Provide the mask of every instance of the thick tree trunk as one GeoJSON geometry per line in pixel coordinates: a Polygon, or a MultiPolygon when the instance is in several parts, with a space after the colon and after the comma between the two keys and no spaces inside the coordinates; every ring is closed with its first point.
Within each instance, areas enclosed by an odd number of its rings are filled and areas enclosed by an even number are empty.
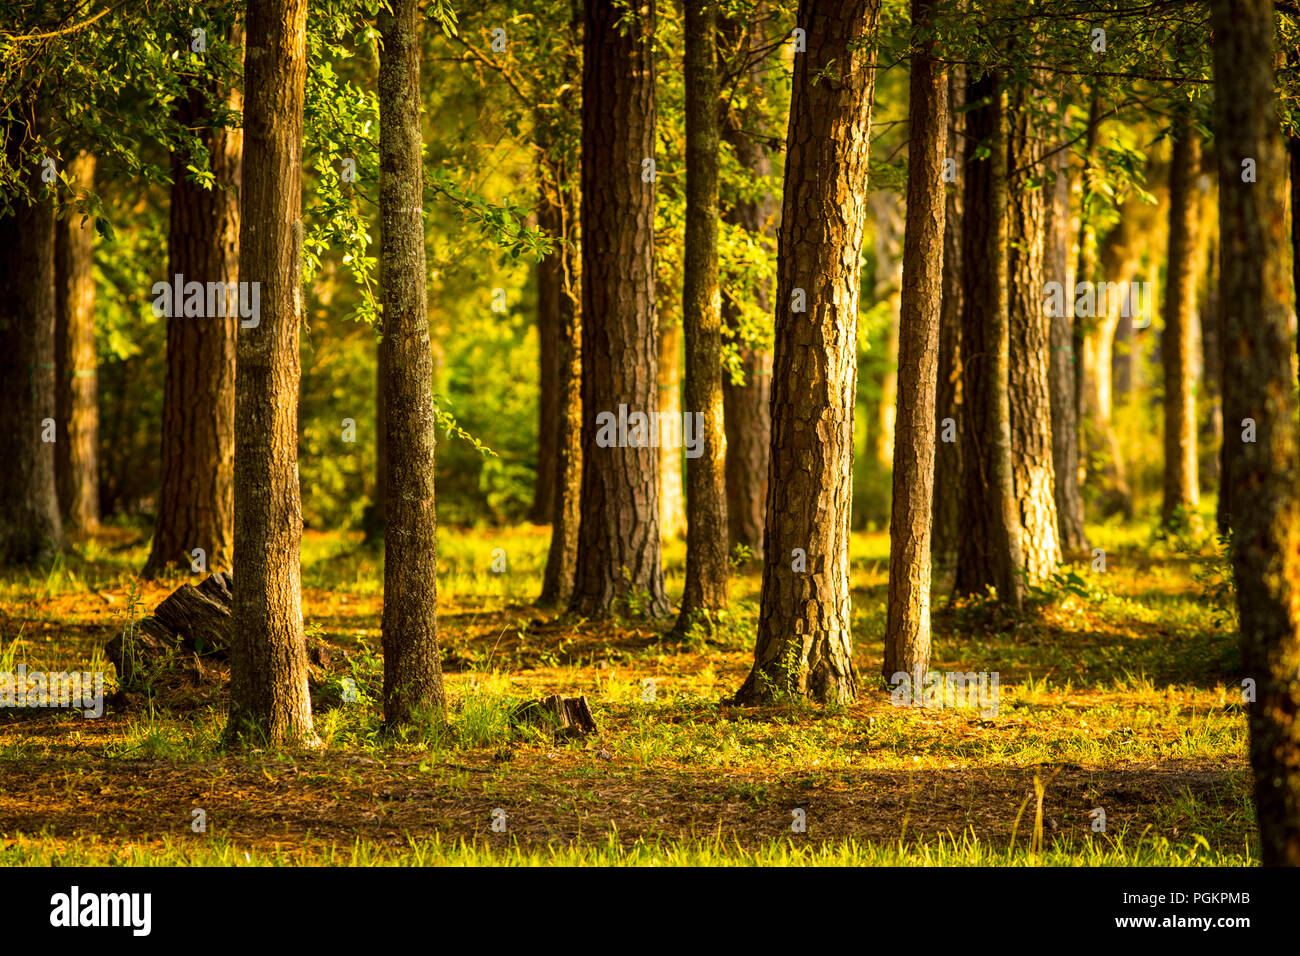
{"type": "Polygon", "coordinates": [[[1180,121],[1174,135],[1170,183],[1170,209],[1165,321],[1161,342],[1164,388],[1165,451],[1162,520],[1166,527],[1189,527],[1196,532],[1200,530],[1196,406],[1194,364],[1196,291],[1201,269],[1197,254],[1199,202],[1195,184],[1200,164],[1200,139],[1189,122],[1180,121]]]}
{"type": "MultiPolygon", "coordinates": [[[[155,578],[176,567],[190,572],[192,551],[203,548],[208,571],[231,569],[234,527],[233,472],[234,465],[236,332],[238,320],[238,296],[226,303],[225,315],[187,316],[175,301],[167,324],[167,353],[160,454],[160,478],[153,543],[142,574],[155,578]]],[[[211,104],[224,97],[229,108],[240,109],[239,91],[220,89],[214,81],[193,82],[176,104],[178,123],[197,130],[207,150],[214,183],[210,190],[192,181],[186,169],[195,159],[180,149],[173,153],[167,283],[181,275],[184,283],[233,283],[239,280],[240,192],[243,132],[213,126],[211,104]]],[[[241,42],[235,31],[232,42],[241,42]]]]}
{"type": "Polygon", "coordinates": [[[1223,295],[1225,323],[1225,401],[1232,451],[1228,479],[1233,487],[1233,556],[1240,624],[1243,675],[1256,683],[1248,714],[1262,864],[1300,866],[1300,598],[1300,504],[1297,500],[1297,459],[1300,442],[1292,368],[1293,340],[1289,319],[1294,300],[1293,277],[1286,259],[1284,154],[1277,122],[1273,69],[1274,7],[1268,0],[1213,0],[1216,134],[1219,168],[1223,295]],[[1254,442],[1240,441],[1239,421],[1254,418],[1258,432],[1254,442]],[[1242,158],[1255,159],[1259,182],[1242,181],[1242,158]]]}
{"type": "MultiPolygon", "coordinates": [[[[742,346],[740,357],[744,380],[734,385],[728,374],[723,377],[724,409],[726,440],[726,476],[729,547],[748,546],[756,559],[762,559],[770,434],[770,408],[772,353],[768,348],[742,346]]],[[[757,132],[765,123],[761,111],[753,105],[742,111],[734,108],[734,101],[722,125],[722,138],[730,145],[739,165],[757,180],[771,176],[771,159],[757,132]]],[[[768,235],[777,206],[770,191],[755,199],[737,198],[722,218],[756,235],[768,235]]],[[[740,82],[753,95],[762,95],[762,62],[760,58],[740,82]]],[[[734,331],[740,327],[741,310],[728,296],[723,299],[723,322],[734,331]]],[[[764,284],[755,289],[754,307],[763,314],[770,314],[770,286],[764,284]]],[[[755,32],[748,30],[741,55],[754,56],[755,32]]],[[[741,26],[729,20],[723,33],[740,34],[741,26]]]]}
{"type": "MultiPolygon", "coordinates": [[[[682,475],[682,448],[676,444],[674,430],[670,425],[666,431],[660,431],[661,442],[658,454],[659,512],[660,535],[662,540],[680,539],[686,531],[684,493],[682,475]]],[[[682,408],[679,358],[683,333],[682,324],[659,312],[657,387],[658,410],[667,422],[680,422],[682,408]]]]}
{"type": "Polygon", "coordinates": [[[1016,105],[1012,111],[1008,147],[1009,211],[1009,396],[1014,484],[1021,530],[1021,549],[1027,583],[1036,586],[1051,577],[1061,559],[1055,493],[1051,399],[1049,382],[1051,322],[1044,307],[1044,244],[1046,221],[1044,188],[1031,188],[1032,180],[1041,175],[1043,144],[1031,100],[1039,95],[1036,87],[1023,86],[1016,92],[1016,105]]]}
{"type": "Polygon", "coordinates": [[[649,614],[659,617],[669,612],[661,568],[658,489],[659,449],[652,446],[649,425],[642,431],[630,425],[612,447],[597,441],[612,429],[601,429],[597,417],[620,419],[619,405],[650,420],[657,407],[657,358],[653,233],[654,185],[646,180],[654,152],[655,117],[653,43],[655,24],[654,0],[631,12],[611,0],[592,0],[587,4],[584,35],[581,229],[582,237],[583,474],[581,527],[571,610],[586,617],[608,613],[615,601],[636,590],[649,614]]]}
{"type": "Polygon", "coordinates": [[[1007,164],[1005,98],[998,77],[989,74],[967,85],[967,139],[962,246],[962,287],[961,384],[964,401],[960,434],[964,451],[961,506],[962,522],[955,587],[957,594],[977,595],[994,586],[1000,599],[1018,608],[1022,598],[1020,525],[1013,475],[1009,383],[1009,311],[1007,209],[1007,164]],[[976,159],[975,148],[984,142],[990,151],[987,159],[976,159]]]}
{"type": "Polygon", "coordinates": [[[911,18],[916,37],[911,59],[909,106],[910,123],[906,221],[901,299],[896,431],[893,452],[890,571],[883,673],[887,680],[898,671],[921,678],[928,669],[930,657],[931,531],[935,441],[935,413],[944,249],[945,193],[942,177],[948,127],[947,78],[934,58],[935,42],[920,40],[931,30],[936,0],[911,0],[911,18]]]}
{"type": "MultiPolygon", "coordinates": [[[[1064,307],[1050,314],[1050,367],[1048,379],[1050,389],[1053,472],[1060,547],[1064,551],[1079,553],[1088,549],[1084,526],[1084,506],[1079,481],[1079,441],[1074,344],[1073,293],[1074,283],[1070,260],[1071,242],[1069,151],[1062,148],[1050,161],[1049,168],[1056,178],[1046,184],[1044,281],[1059,283],[1062,290],[1064,307]]],[[[1064,136],[1069,129],[1063,124],[1058,129],[1064,136]]]]}
{"type": "Polygon", "coordinates": [[[718,252],[718,131],[717,0],[685,0],[686,215],[684,257],[683,318],[686,343],[685,410],[696,417],[701,447],[687,456],[687,551],[684,590],[676,630],[684,634],[696,617],[723,608],[727,602],[728,556],[725,469],[726,446],[722,386],[722,336],[718,252]]]}
{"type": "Polygon", "coordinates": [[[235,518],[233,626],[236,637],[231,657],[231,697],[228,736],[269,746],[315,742],[307,677],[300,590],[300,551],[302,524],[297,458],[297,420],[300,371],[299,332],[303,311],[301,272],[301,200],[306,0],[248,0],[245,69],[245,159],[241,211],[239,281],[260,284],[259,324],[241,330],[238,338],[235,425],[235,518]]]}
{"type": "Polygon", "coordinates": [[[388,454],[382,640],[384,659],[384,716],[389,727],[409,724],[446,709],[437,636],[437,575],[435,481],[436,420],[432,388],[432,359],[426,297],[420,107],[420,18],[418,0],[393,0],[391,14],[381,10],[377,20],[383,40],[379,78],[381,263],[383,299],[383,344],[387,384],[385,399],[388,454]]]}
{"type": "Polygon", "coordinates": [[[761,611],[753,667],[736,700],[751,703],[792,695],[822,702],[848,702],[857,696],[857,674],[853,663],[849,587],[849,550],[860,257],[866,213],[870,124],[880,0],[801,0],[797,22],[806,40],[806,51],[795,54],[779,252],[770,455],[761,611]],[[806,311],[794,312],[796,290],[806,295],[806,311]]]}
{"type": "Polygon", "coordinates": [[[954,165],[954,183],[946,187],[943,262],[936,400],[936,432],[931,549],[933,589],[951,588],[957,565],[962,454],[956,427],[962,416],[961,365],[962,266],[961,245],[963,214],[962,185],[955,175],[965,164],[964,117],[957,111],[965,96],[965,67],[958,65],[949,67],[947,152],[954,165]]]}
{"type": "MultiPolygon", "coordinates": [[[[93,222],[72,211],[56,223],[55,258],[56,341],[55,350],[58,440],[55,444],[56,481],[65,531],[75,532],[92,531],[99,525],[97,363],[95,344],[95,285],[93,269],[93,222]]],[[[93,189],[96,157],[82,152],[69,163],[68,175],[80,188],[93,189]]]]}
{"type": "Polygon", "coordinates": [[[23,154],[24,143],[32,129],[46,125],[36,112],[39,99],[34,92],[18,101],[14,110],[22,119],[0,124],[7,161],[12,169],[29,168],[27,195],[11,196],[13,212],[0,221],[0,409],[0,446],[6,450],[7,462],[0,472],[0,565],[44,563],[62,546],[63,532],[55,481],[55,444],[67,438],[58,430],[54,374],[55,364],[54,211],[52,198],[39,198],[43,188],[39,158],[23,154]]]}

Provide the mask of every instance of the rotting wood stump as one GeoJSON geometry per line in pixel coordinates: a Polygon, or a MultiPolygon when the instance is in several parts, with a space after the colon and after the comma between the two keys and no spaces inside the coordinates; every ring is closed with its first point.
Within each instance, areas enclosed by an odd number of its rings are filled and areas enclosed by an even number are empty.
{"type": "Polygon", "coordinates": [[[566,698],[560,695],[553,695],[524,703],[515,708],[511,715],[512,723],[541,723],[553,727],[557,739],[569,737],[581,737],[596,733],[598,729],[585,696],[566,698]]]}

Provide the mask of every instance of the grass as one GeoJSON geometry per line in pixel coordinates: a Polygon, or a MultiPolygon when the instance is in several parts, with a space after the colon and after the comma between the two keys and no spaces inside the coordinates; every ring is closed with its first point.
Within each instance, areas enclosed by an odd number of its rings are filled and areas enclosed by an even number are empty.
{"type": "MultiPolygon", "coordinates": [[[[736,708],[725,702],[749,670],[760,580],[753,563],[737,569],[732,608],[671,641],[668,622],[645,621],[628,609],[606,621],[574,620],[535,606],[547,544],[546,528],[440,530],[440,625],[449,713],[399,737],[383,734],[380,720],[382,559],[352,535],[307,533],[303,547],[303,605],[307,630],[336,652],[313,692],[320,750],[238,753],[221,749],[225,701],[220,686],[140,701],[94,721],[55,711],[0,712],[0,864],[103,863],[134,865],[416,864],[791,865],[1252,865],[1257,856],[1230,594],[1223,586],[1223,557],[1212,542],[1160,541],[1147,526],[1114,524],[1089,528],[1094,544],[1107,550],[1104,574],[1084,555],[1031,597],[1023,614],[1009,615],[990,600],[935,602],[934,669],[1000,673],[998,711],[893,707],[880,671],[887,580],[888,535],[856,533],[851,548],[855,651],[863,692],[851,707],[736,708]],[[557,742],[546,729],[511,722],[517,703],[551,693],[586,694],[601,730],[594,740],[557,742]],[[807,833],[790,832],[794,810],[805,811],[807,833]],[[206,810],[206,831],[190,829],[194,808],[206,810]],[[506,812],[506,833],[491,830],[495,809],[506,812]],[[492,571],[495,549],[504,549],[507,571],[492,571]],[[1106,811],[1106,832],[1092,830],[1097,807],[1106,811]]],[[[0,576],[0,668],[113,670],[102,661],[105,642],[187,577],[160,583],[136,582],[149,543],[129,528],[116,528],[80,545],[49,568],[0,576]]],[[[672,541],[664,551],[669,594],[682,587],[683,545],[672,541]]]]}

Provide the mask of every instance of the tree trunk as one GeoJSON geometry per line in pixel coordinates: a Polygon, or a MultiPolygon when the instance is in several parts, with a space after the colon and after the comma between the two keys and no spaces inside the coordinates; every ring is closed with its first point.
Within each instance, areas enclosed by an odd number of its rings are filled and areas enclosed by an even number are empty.
{"type": "MultiPolygon", "coordinates": [[[[539,349],[539,385],[537,455],[537,469],[532,506],[529,512],[529,520],[538,524],[550,522],[553,510],[556,475],[556,445],[558,437],[561,315],[563,288],[562,250],[557,246],[536,265],[537,299],[537,322],[539,349]]],[[[539,122],[537,126],[539,158],[537,162],[540,191],[537,209],[537,223],[539,230],[548,236],[558,238],[563,235],[563,216],[556,197],[552,195],[547,170],[546,143],[543,139],[544,126],[539,122]]]]}
{"type": "Polygon", "coordinates": [[[907,206],[901,298],[896,431],[893,452],[890,571],[883,673],[887,680],[898,671],[923,678],[930,661],[931,526],[935,446],[935,409],[944,261],[945,191],[942,178],[948,131],[947,77],[933,58],[936,41],[922,40],[932,28],[935,0],[911,0],[911,14],[914,37],[910,77],[907,206]]]}
{"type": "Polygon", "coordinates": [[[243,329],[238,337],[235,424],[235,518],[233,627],[236,636],[231,657],[231,697],[228,736],[268,746],[315,742],[307,677],[300,590],[300,550],[302,522],[297,459],[297,420],[300,371],[299,332],[303,311],[301,272],[301,200],[306,0],[248,0],[245,69],[245,158],[241,213],[239,274],[241,283],[261,283],[259,324],[243,329]]]}
{"type": "Polygon", "coordinates": [[[1044,243],[1046,223],[1044,188],[1031,188],[1033,178],[1041,175],[1043,142],[1031,100],[1041,95],[1038,86],[1021,85],[1015,95],[1008,145],[1009,213],[1009,397],[1014,485],[1021,530],[1021,549],[1027,583],[1037,586],[1052,576],[1061,560],[1055,493],[1051,396],[1049,383],[1051,322],[1044,307],[1044,243]]]}
{"type": "MultiPolygon", "coordinates": [[[[762,560],[770,433],[770,409],[772,354],[768,348],[745,345],[739,349],[744,381],[734,385],[728,375],[723,375],[728,533],[730,549],[740,544],[750,549],[755,559],[762,560]]],[[[771,159],[758,134],[764,124],[763,112],[752,104],[739,111],[733,103],[724,119],[721,136],[731,147],[738,163],[753,179],[763,180],[771,175],[771,159]]],[[[768,235],[776,208],[774,198],[768,190],[758,199],[736,198],[722,218],[727,222],[741,227],[755,235],[768,235]]],[[[762,62],[759,58],[740,81],[741,87],[754,96],[762,96],[762,62]]],[[[723,320],[731,330],[740,329],[742,309],[728,297],[723,298],[723,320]]],[[[764,283],[754,290],[754,309],[765,315],[770,314],[770,286],[764,283]]],[[[741,56],[755,56],[755,31],[747,30],[741,56]]],[[[736,36],[743,29],[734,21],[726,21],[724,32],[736,36]]]]}
{"type": "Polygon", "coordinates": [[[728,554],[725,471],[726,443],[723,412],[721,311],[718,254],[718,151],[717,0],[685,0],[686,217],[684,255],[683,319],[686,343],[685,408],[695,416],[700,447],[687,455],[687,551],[684,589],[676,631],[685,633],[696,616],[720,609],[727,604],[728,554]]]}
{"type": "MultiPolygon", "coordinates": [[[[659,462],[659,522],[661,541],[681,538],[686,530],[685,509],[682,476],[682,449],[672,443],[672,428],[666,434],[660,432],[661,442],[658,454],[659,462]]],[[[681,422],[681,396],[679,358],[683,330],[681,324],[660,311],[659,316],[658,359],[657,374],[658,408],[662,416],[669,422],[681,422]]]]}
{"type": "MultiPolygon", "coordinates": [[[[190,572],[192,551],[203,549],[208,571],[231,569],[234,527],[233,472],[234,465],[236,332],[239,310],[227,296],[225,315],[187,316],[176,301],[167,322],[167,368],[165,377],[156,520],[151,550],[142,573],[146,577],[157,577],[176,567],[190,572]]],[[[195,161],[184,149],[173,152],[167,281],[233,283],[239,280],[240,199],[242,132],[214,126],[211,105],[224,97],[229,108],[240,109],[240,92],[220,89],[214,81],[193,81],[175,105],[179,124],[196,130],[208,152],[214,186],[209,190],[191,180],[186,168],[195,161]]],[[[240,43],[240,33],[232,31],[233,43],[240,43]]]]}
{"type": "Polygon", "coordinates": [[[962,288],[961,385],[964,401],[960,435],[965,452],[962,457],[962,523],[955,588],[957,594],[979,595],[992,585],[1002,601],[1020,607],[1022,558],[1019,521],[1012,466],[1012,443],[1009,393],[1009,311],[1007,213],[1007,159],[1004,96],[998,76],[988,73],[967,87],[967,150],[962,241],[962,288]],[[974,147],[986,142],[990,152],[986,159],[977,159],[974,147]]]}
{"type": "MultiPolygon", "coordinates": [[[[962,416],[961,369],[962,262],[961,243],[963,217],[962,184],[956,182],[946,187],[942,284],[936,398],[936,441],[933,486],[933,511],[931,544],[932,588],[951,588],[957,565],[962,456],[956,428],[962,416]],[[949,420],[952,430],[944,441],[949,420]]],[[[965,67],[953,64],[948,71],[948,114],[947,151],[956,171],[963,169],[965,164],[964,119],[956,108],[964,101],[966,82],[965,67]]]]}
{"type": "MultiPolygon", "coordinates": [[[[93,530],[99,525],[97,369],[95,342],[95,286],[93,268],[93,222],[70,210],[56,225],[55,254],[55,290],[56,328],[55,351],[56,404],[59,435],[55,447],[56,481],[65,531],[80,533],[93,530]]],[[[69,163],[68,176],[83,189],[94,189],[95,156],[82,152],[69,163]]]]}
{"type": "Polygon", "coordinates": [[[655,118],[653,44],[655,24],[654,0],[631,12],[611,0],[591,0],[586,7],[584,35],[581,228],[582,238],[583,469],[578,557],[570,610],[587,617],[609,613],[615,601],[636,591],[649,615],[662,616],[670,611],[661,571],[658,484],[660,450],[652,445],[649,425],[642,431],[630,425],[612,446],[598,442],[619,427],[601,429],[601,422],[619,418],[621,404],[629,415],[644,415],[651,423],[657,408],[657,358],[653,232],[654,186],[646,181],[653,158],[655,118]]]}
{"type": "Polygon", "coordinates": [[[883,472],[892,467],[897,407],[901,295],[903,263],[902,249],[905,214],[901,196],[892,189],[874,192],[870,200],[875,225],[876,279],[874,293],[876,301],[886,303],[889,318],[885,333],[882,376],[872,446],[877,465],[883,472]]]}
{"type": "Polygon", "coordinates": [[[1233,443],[1228,480],[1233,487],[1233,552],[1244,676],[1256,683],[1248,715],[1262,864],[1300,866],[1300,680],[1300,619],[1300,505],[1295,494],[1300,443],[1292,368],[1293,342],[1289,321],[1294,299],[1293,278],[1285,258],[1286,244],[1284,158],[1274,96],[1273,55],[1274,8],[1269,0],[1213,0],[1212,9],[1216,87],[1215,116],[1220,192],[1220,224],[1224,313],[1225,391],[1229,442],[1233,443]],[[1239,441],[1239,422],[1246,417],[1257,421],[1256,441],[1239,441]],[[1242,181],[1242,158],[1255,159],[1259,182],[1242,181]]]}
{"type": "Polygon", "coordinates": [[[1174,133],[1170,184],[1169,241],[1167,265],[1165,324],[1160,344],[1164,377],[1164,419],[1165,433],[1163,521],[1166,527],[1188,527],[1194,531],[1200,531],[1196,405],[1194,367],[1196,291],[1201,266],[1197,260],[1199,199],[1195,186],[1200,164],[1200,144],[1198,136],[1187,120],[1179,120],[1174,133]]]}
{"type": "Polygon", "coordinates": [[[804,32],[806,51],[795,54],[779,251],[770,455],[761,611],[753,667],[736,700],[751,704],[792,695],[822,702],[850,702],[857,694],[857,674],[852,659],[849,551],[860,257],[866,214],[870,124],[880,0],[801,0],[797,23],[804,32]],[[806,299],[806,311],[794,312],[796,290],[806,299]]]}
{"type": "MultiPolygon", "coordinates": [[[[559,213],[559,230],[555,237],[563,242],[556,248],[553,277],[558,283],[558,324],[555,341],[556,406],[554,471],[551,499],[551,537],[540,602],[549,605],[566,604],[572,594],[578,547],[582,474],[582,432],[580,274],[578,218],[572,157],[560,145],[552,145],[546,157],[544,187],[552,197],[548,204],[559,213]]],[[[579,120],[572,86],[560,95],[554,120],[539,116],[539,129],[549,123],[569,125],[579,120]]],[[[580,5],[573,3],[566,59],[570,74],[578,72],[577,47],[582,14],[580,5]]],[[[549,130],[542,133],[547,144],[553,144],[556,138],[549,130]]]]}
{"type": "Polygon", "coordinates": [[[38,95],[34,90],[16,103],[14,113],[23,118],[0,123],[9,168],[29,167],[27,195],[11,196],[12,213],[0,221],[0,404],[0,443],[9,459],[0,471],[0,499],[5,503],[0,512],[0,565],[43,563],[51,559],[62,545],[63,533],[55,482],[55,444],[67,438],[57,430],[54,372],[55,361],[54,210],[51,198],[39,198],[43,188],[40,158],[22,153],[25,142],[34,131],[39,134],[47,124],[37,111],[38,95]],[[54,441],[43,440],[48,433],[54,441]]]}
{"type": "MultiPolygon", "coordinates": [[[[1050,315],[1050,370],[1048,378],[1050,388],[1053,473],[1060,546],[1063,551],[1082,552],[1089,548],[1084,527],[1084,506],[1079,481],[1079,436],[1075,369],[1072,270],[1070,264],[1071,230],[1070,207],[1069,150],[1061,149],[1052,159],[1050,167],[1056,178],[1044,186],[1047,198],[1044,262],[1044,277],[1047,282],[1059,283],[1065,306],[1050,315]]],[[[1069,131],[1063,123],[1056,128],[1064,135],[1069,131]]]]}
{"type": "Polygon", "coordinates": [[[446,709],[437,636],[437,575],[435,481],[436,420],[432,388],[432,358],[426,298],[420,105],[420,18],[418,0],[393,0],[391,14],[381,10],[376,20],[383,39],[379,77],[381,250],[384,366],[387,370],[385,400],[388,454],[382,640],[384,659],[384,716],[389,727],[407,725],[446,709]]]}

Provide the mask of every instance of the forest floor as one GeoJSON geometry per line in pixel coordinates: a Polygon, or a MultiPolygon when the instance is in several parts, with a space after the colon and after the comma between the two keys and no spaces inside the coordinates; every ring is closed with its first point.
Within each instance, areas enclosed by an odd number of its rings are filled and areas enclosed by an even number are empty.
{"type": "MultiPolygon", "coordinates": [[[[741,708],[727,704],[751,663],[761,568],[738,569],[730,612],[678,643],[666,636],[672,621],[648,623],[630,611],[603,622],[571,620],[536,606],[549,529],[439,529],[439,624],[449,702],[448,722],[397,741],[382,735],[379,710],[382,559],[351,535],[307,532],[303,549],[303,609],[307,630],[334,650],[313,696],[319,749],[276,752],[223,750],[224,688],[220,682],[111,703],[98,720],[67,711],[0,709],[0,864],[548,863],[788,863],[1249,865],[1258,861],[1228,566],[1213,542],[1156,541],[1148,525],[1090,527],[1093,545],[1106,549],[1104,574],[1084,555],[1012,616],[987,601],[935,602],[933,669],[999,674],[998,709],[895,707],[880,673],[887,587],[887,534],[854,534],[852,548],[855,657],[863,692],[853,706],[741,708]],[[567,742],[509,720],[517,702],[554,693],[588,696],[601,732],[567,742]],[[490,571],[497,548],[505,549],[506,572],[490,571]],[[355,681],[357,700],[343,703],[345,677],[355,681]],[[196,809],[204,811],[206,829],[195,833],[196,809]],[[802,810],[807,832],[791,830],[802,810]]],[[[138,583],[149,541],[137,530],[109,528],[41,572],[0,576],[0,670],[101,670],[116,683],[103,645],[182,582],[138,583]]],[[[669,595],[680,594],[685,553],[680,542],[666,546],[665,563],[669,595]]]]}

